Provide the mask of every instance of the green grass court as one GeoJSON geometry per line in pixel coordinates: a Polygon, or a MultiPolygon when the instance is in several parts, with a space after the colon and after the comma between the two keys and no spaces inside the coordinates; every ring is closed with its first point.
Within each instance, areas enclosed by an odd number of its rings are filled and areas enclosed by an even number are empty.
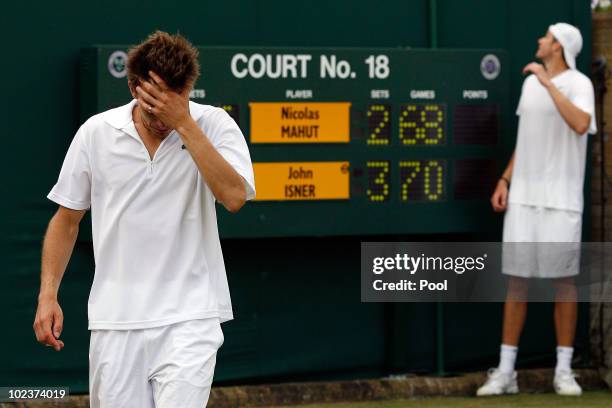
{"type": "Polygon", "coordinates": [[[300,408],[422,408],[513,408],[519,407],[524,408],[606,408],[612,408],[612,393],[604,391],[585,392],[581,397],[562,397],[552,393],[540,394],[521,394],[514,396],[490,397],[486,398],[464,397],[460,398],[456,397],[448,398],[444,397],[404,400],[366,402],[317,404],[313,405],[299,405],[300,408]]]}

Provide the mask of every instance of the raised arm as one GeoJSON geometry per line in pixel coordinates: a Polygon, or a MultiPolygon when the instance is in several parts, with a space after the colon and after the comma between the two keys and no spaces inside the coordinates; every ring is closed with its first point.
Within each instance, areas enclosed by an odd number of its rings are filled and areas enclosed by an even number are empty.
{"type": "Polygon", "coordinates": [[[59,286],[73,250],[79,230],[79,224],[87,210],[74,210],[61,206],[49,222],[43,244],[41,270],[41,282],[36,315],[33,326],[38,342],[50,346],[59,351],[64,347],[64,343],[58,339],[63,329],[63,313],[58,302],[58,294],[59,286]]]}
{"type": "Polygon", "coordinates": [[[150,76],[156,82],[157,87],[146,81],[136,88],[139,95],[138,102],[146,107],[150,107],[150,111],[168,125],[174,128],[179,134],[203,177],[217,200],[230,212],[236,212],[245,204],[247,197],[244,179],[224,158],[214,147],[197,124],[192,118],[189,112],[189,106],[188,93],[180,94],[170,90],[162,79],[151,71],[150,76]]]}
{"type": "Polygon", "coordinates": [[[557,109],[567,124],[579,135],[583,135],[588,132],[591,119],[590,114],[582,110],[571,102],[554,84],[551,80],[549,75],[543,66],[537,63],[529,63],[523,70],[524,74],[531,72],[536,75],[541,84],[547,89],[557,109]]]}
{"type": "Polygon", "coordinates": [[[188,150],[202,175],[213,193],[219,202],[229,211],[235,213],[246,203],[246,192],[244,180],[213,146],[197,124],[193,119],[189,118],[190,119],[176,129],[181,136],[188,150]]]}

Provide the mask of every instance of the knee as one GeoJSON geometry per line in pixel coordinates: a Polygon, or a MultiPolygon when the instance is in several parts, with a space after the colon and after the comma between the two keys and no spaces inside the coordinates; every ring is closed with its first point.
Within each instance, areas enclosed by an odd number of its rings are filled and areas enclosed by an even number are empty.
{"type": "Polygon", "coordinates": [[[554,283],[553,283],[555,290],[556,301],[576,301],[576,286],[573,278],[562,278],[560,279],[555,279],[554,283]]]}
{"type": "Polygon", "coordinates": [[[510,277],[508,281],[507,296],[507,300],[514,301],[526,301],[529,289],[529,282],[527,278],[510,277]]]}

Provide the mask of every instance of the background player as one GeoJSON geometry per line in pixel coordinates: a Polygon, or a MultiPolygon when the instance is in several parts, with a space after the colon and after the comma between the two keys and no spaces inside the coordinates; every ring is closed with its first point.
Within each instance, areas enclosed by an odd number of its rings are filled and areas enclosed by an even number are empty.
{"type": "MultiPolygon", "coordinates": [[[[495,211],[505,211],[503,242],[580,242],[582,229],[583,194],[587,141],[587,133],[596,133],[594,93],[591,81],[576,69],[575,59],[582,47],[582,37],[578,29],[566,23],[559,23],[550,26],[545,36],[539,39],[536,55],[544,64],[532,62],[522,72],[533,74],[525,79],[517,111],[519,121],[516,149],[490,200],[495,211]]],[[[577,313],[575,286],[572,278],[579,270],[577,265],[568,269],[549,267],[533,259],[527,268],[513,268],[504,266],[504,273],[511,276],[508,282],[508,293],[504,311],[503,332],[499,366],[490,372],[488,380],[476,393],[480,396],[519,392],[514,369],[520,335],[526,319],[528,278],[554,278],[556,290],[554,317],[558,347],[554,381],[555,392],[564,395],[581,395],[581,388],[575,380],[571,368],[577,313]]],[[[541,246],[535,245],[530,255],[542,259],[537,253],[541,246]]]]}

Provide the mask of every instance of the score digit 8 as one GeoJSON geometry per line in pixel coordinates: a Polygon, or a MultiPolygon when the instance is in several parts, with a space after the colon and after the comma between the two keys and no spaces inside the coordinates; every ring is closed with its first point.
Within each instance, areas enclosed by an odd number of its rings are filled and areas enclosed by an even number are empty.
{"type": "Polygon", "coordinates": [[[368,177],[367,196],[369,201],[374,202],[380,202],[389,200],[390,190],[390,161],[367,161],[368,177]]]}
{"type": "Polygon", "coordinates": [[[390,121],[391,109],[390,105],[376,104],[374,105],[369,105],[367,112],[368,132],[367,145],[390,145],[391,131],[390,121]]]}
{"type": "Polygon", "coordinates": [[[399,135],[400,140],[403,145],[438,145],[445,144],[446,105],[438,104],[408,104],[401,106],[400,110],[399,127],[400,134],[399,135]]]}

